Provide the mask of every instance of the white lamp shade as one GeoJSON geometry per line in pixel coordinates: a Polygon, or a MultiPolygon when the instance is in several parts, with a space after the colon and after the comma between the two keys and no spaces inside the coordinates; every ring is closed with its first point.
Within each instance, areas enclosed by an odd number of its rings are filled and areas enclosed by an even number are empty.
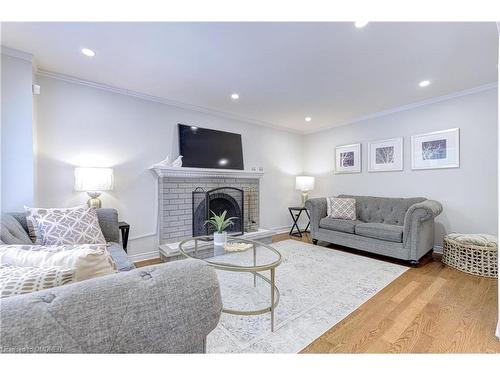
{"type": "Polygon", "coordinates": [[[75,170],[75,184],[74,189],[77,191],[104,191],[113,190],[114,186],[113,168],[98,168],[76,167],[75,170]]]}
{"type": "Polygon", "coordinates": [[[313,189],[314,189],[315,182],[315,178],[311,176],[296,176],[296,189],[302,191],[309,191],[313,189]]]}

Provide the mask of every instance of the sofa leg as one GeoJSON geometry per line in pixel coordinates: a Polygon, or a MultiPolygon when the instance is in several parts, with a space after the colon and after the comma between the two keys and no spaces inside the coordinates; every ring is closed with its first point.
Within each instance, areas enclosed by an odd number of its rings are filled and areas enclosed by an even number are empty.
{"type": "Polygon", "coordinates": [[[317,239],[312,239],[313,244],[316,245],[317,245],[318,241],[317,239]]]}
{"type": "Polygon", "coordinates": [[[419,263],[419,261],[417,260],[410,260],[409,263],[411,267],[416,268],[418,267],[419,263]]]}

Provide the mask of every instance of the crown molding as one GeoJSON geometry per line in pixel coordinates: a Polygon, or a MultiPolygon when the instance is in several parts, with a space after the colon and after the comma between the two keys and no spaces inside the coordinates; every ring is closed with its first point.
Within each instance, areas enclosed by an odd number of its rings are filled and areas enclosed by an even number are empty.
{"type": "Polygon", "coordinates": [[[33,63],[33,55],[29,53],[11,48],[1,45],[1,54],[20,59],[33,63]]]}
{"type": "Polygon", "coordinates": [[[201,113],[213,116],[226,118],[251,124],[297,134],[303,134],[303,132],[278,125],[250,118],[227,112],[215,110],[165,98],[151,95],[136,91],[121,88],[101,83],[90,81],[67,75],[59,73],[47,71],[42,69],[38,69],[36,74],[41,76],[98,89],[114,93],[133,97],[148,101],[155,102],[183,109],[201,113]]]}
{"type": "Polygon", "coordinates": [[[304,134],[313,134],[333,129],[339,127],[353,124],[359,122],[371,119],[382,117],[396,113],[402,112],[424,106],[449,100],[473,94],[497,88],[499,84],[496,82],[490,83],[459,91],[444,95],[431,98],[417,102],[412,103],[392,108],[382,111],[359,117],[354,119],[313,130],[304,132],[304,134]]]}
{"type": "Polygon", "coordinates": [[[82,79],[72,76],[36,68],[32,55],[2,46],[2,54],[6,48],[7,54],[16,57],[23,56],[33,63],[37,75],[106,91],[114,93],[133,97],[148,101],[164,104],[174,107],[218,117],[221,117],[290,133],[304,135],[313,134],[371,119],[382,117],[396,113],[405,111],[424,106],[449,100],[493,89],[498,87],[498,83],[494,82],[455,92],[396,107],[359,117],[353,119],[312,130],[297,130],[271,123],[266,122],[227,112],[207,108],[139,92],[92,81],[82,79]]]}

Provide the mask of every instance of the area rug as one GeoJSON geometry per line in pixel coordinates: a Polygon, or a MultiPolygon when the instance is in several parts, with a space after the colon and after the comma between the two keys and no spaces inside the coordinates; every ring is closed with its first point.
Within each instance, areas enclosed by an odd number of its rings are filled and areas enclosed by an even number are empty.
{"type": "MultiPolygon", "coordinates": [[[[282,263],[276,270],[276,283],[282,295],[275,312],[275,331],[271,333],[269,313],[256,316],[239,316],[223,313],[219,325],[207,337],[207,352],[212,353],[297,353],[356,309],[407,270],[407,267],[293,240],[286,240],[272,244],[282,255],[282,263]]],[[[253,288],[253,275],[223,271],[217,271],[221,289],[222,299],[225,307],[236,309],[256,309],[265,307],[270,302],[270,286],[257,277],[257,286],[253,288]]],[[[241,255],[229,254],[228,257],[241,255]]]]}

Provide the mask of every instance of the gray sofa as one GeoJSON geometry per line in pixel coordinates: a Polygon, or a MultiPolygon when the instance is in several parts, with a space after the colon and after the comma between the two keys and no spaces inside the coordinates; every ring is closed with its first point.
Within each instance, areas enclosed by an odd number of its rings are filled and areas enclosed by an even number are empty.
{"type": "MultiPolygon", "coordinates": [[[[135,268],[133,262],[128,258],[127,254],[120,243],[120,233],[118,221],[118,214],[117,210],[108,208],[97,209],[97,213],[100,226],[108,245],[108,250],[117,267],[118,271],[128,271],[135,268]]],[[[25,212],[21,213],[3,213],[1,219],[1,228],[0,237],[1,241],[7,244],[32,244],[28,234],[25,212]]]]}
{"type": "MultiPolygon", "coordinates": [[[[7,353],[32,352],[93,353],[205,353],[206,336],[217,326],[222,309],[219,285],[215,271],[204,262],[197,260],[183,260],[176,262],[141,268],[27,294],[0,299],[0,352],[7,353]]],[[[118,224],[116,211],[100,209],[98,213],[100,225],[107,240],[111,242],[111,255],[122,270],[130,267],[130,262],[118,242],[118,224]]],[[[19,243],[19,239],[26,241],[26,225],[24,214],[3,214],[1,238],[4,243],[19,243]]]]}
{"type": "Polygon", "coordinates": [[[422,198],[386,198],[363,196],[340,195],[340,197],[356,199],[356,207],[357,221],[344,220],[327,217],[327,205],[326,198],[317,198],[308,200],[305,207],[310,211],[311,221],[311,235],[315,244],[318,240],[395,258],[409,261],[412,266],[417,266],[420,259],[427,253],[433,249],[434,241],[434,220],[442,211],[442,206],[439,202],[422,198]]]}

